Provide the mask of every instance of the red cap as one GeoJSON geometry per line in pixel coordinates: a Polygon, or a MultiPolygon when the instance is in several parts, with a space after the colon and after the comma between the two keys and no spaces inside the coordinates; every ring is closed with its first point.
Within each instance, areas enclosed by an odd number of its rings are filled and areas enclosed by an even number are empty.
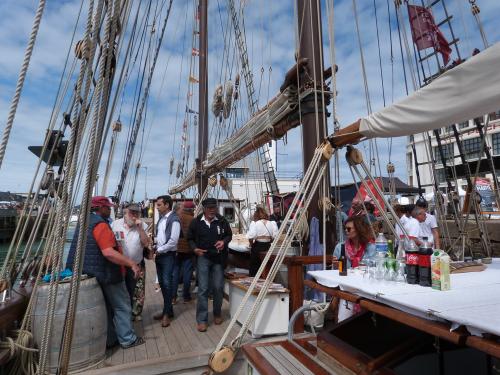
{"type": "Polygon", "coordinates": [[[194,209],[195,207],[195,203],[194,205],[193,201],[184,201],[183,203],[183,207],[186,209],[194,209]]]}
{"type": "Polygon", "coordinates": [[[113,205],[107,197],[103,196],[93,196],[91,202],[91,206],[92,208],[105,207],[112,207],[113,205]]]}

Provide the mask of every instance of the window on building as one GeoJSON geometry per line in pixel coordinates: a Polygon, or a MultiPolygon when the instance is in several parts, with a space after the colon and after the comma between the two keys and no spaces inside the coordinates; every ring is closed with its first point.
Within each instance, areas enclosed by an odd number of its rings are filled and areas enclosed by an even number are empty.
{"type": "Polygon", "coordinates": [[[463,129],[468,127],[469,125],[469,121],[463,121],[465,122],[461,122],[459,125],[459,129],[463,129]]]}
{"type": "Polygon", "coordinates": [[[231,178],[243,178],[245,174],[245,169],[243,168],[226,168],[226,177],[231,178]]]}
{"type": "Polygon", "coordinates": [[[494,155],[500,155],[500,133],[496,133],[492,135],[492,150],[494,155]]]}
{"type": "Polygon", "coordinates": [[[448,126],[444,129],[446,129],[446,133],[453,133],[453,125],[449,125],[451,126],[448,126]]]}
{"type": "Polygon", "coordinates": [[[443,169],[436,169],[435,172],[436,179],[438,183],[443,183],[447,180],[446,179],[445,169],[441,168],[443,169]]]}
{"type": "Polygon", "coordinates": [[[482,116],[474,118],[474,125],[478,125],[476,124],[482,125],[484,122],[484,116],[482,116]]]}
{"type": "MultiPolygon", "coordinates": [[[[443,154],[443,158],[444,157],[446,162],[448,163],[452,161],[454,157],[454,144],[450,143],[448,144],[442,144],[441,146],[443,154]]],[[[441,164],[442,162],[441,155],[439,150],[439,146],[434,146],[434,159],[437,163],[441,164]]]]}
{"type": "Polygon", "coordinates": [[[462,141],[463,152],[464,151],[466,159],[475,159],[480,157],[481,144],[481,140],[481,137],[471,138],[462,141]]]}

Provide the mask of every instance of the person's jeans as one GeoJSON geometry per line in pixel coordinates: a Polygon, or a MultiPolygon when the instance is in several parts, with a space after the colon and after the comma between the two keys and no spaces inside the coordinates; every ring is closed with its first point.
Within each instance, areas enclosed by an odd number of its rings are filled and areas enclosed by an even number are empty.
{"type": "Polygon", "coordinates": [[[126,346],[132,344],[137,338],[132,325],[131,318],[131,308],[129,296],[124,281],[113,284],[100,284],[105,299],[108,321],[107,346],[113,346],[118,339],[119,345],[126,346]]]}
{"type": "Polygon", "coordinates": [[[222,264],[212,262],[207,256],[197,256],[197,272],[198,284],[197,307],[196,315],[197,323],[208,323],[208,299],[210,284],[211,284],[213,292],[213,313],[215,317],[221,317],[221,312],[223,299],[224,277],[224,268],[222,264]]]}
{"type": "Polygon", "coordinates": [[[174,314],[173,315],[172,299],[174,295],[174,268],[176,260],[176,252],[168,252],[165,254],[157,254],[156,259],[156,266],[158,278],[162,293],[164,302],[163,315],[167,315],[168,317],[173,318],[174,314]]]}
{"type": "Polygon", "coordinates": [[[192,259],[191,255],[181,254],[177,254],[174,270],[173,279],[173,297],[177,299],[177,294],[178,286],[180,278],[182,278],[183,288],[183,298],[185,302],[191,300],[190,288],[191,284],[191,278],[193,270],[193,266],[192,259]]]}

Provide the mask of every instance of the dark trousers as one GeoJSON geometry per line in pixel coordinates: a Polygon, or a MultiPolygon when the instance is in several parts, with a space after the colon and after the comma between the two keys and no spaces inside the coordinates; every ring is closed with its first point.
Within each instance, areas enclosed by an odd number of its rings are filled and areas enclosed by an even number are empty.
{"type": "Polygon", "coordinates": [[[260,255],[267,252],[271,246],[271,242],[260,242],[254,241],[254,242],[251,248],[250,261],[249,276],[255,276],[261,264],[261,259],[260,255]]]}
{"type": "Polygon", "coordinates": [[[191,254],[178,253],[176,259],[174,270],[173,283],[173,297],[176,298],[178,289],[179,281],[182,280],[183,286],[183,294],[182,296],[185,302],[191,300],[190,288],[191,284],[191,279],[193,271],[193,267],[192,256],[191,254]]]}
{"type": "Polygon", "coordinates": [[[156,266],[158,278],[162,293],[164,302],[163,311],[163,315],[166,315],[171,318],[174,316],[173,311],[172,303],[172,299],[174,295],[174,289],[173,291],[174,283],[173,277],[174,275],[174,268],[176,260],[176,252],[168,252],[165,254],[157,254],[156,259],[156,266]]]}

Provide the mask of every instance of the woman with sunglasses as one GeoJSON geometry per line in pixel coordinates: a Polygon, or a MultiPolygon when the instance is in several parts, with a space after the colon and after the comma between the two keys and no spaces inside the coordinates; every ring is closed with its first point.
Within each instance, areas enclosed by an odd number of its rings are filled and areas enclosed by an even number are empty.
{"type": "MultiPolygon", "coordinates": [[[[348,267],[358,267],[360,260],[375,256],[376,248],[369,224],[368,225],[363,217],[355,216],[347,219],[345,223],[346,238],[345,245],[345,252],[348,263],[348,267]]],[[[341,254],[341,243],[338,243],[335,248],[333,255],[339,258],[341,254]]]]}

